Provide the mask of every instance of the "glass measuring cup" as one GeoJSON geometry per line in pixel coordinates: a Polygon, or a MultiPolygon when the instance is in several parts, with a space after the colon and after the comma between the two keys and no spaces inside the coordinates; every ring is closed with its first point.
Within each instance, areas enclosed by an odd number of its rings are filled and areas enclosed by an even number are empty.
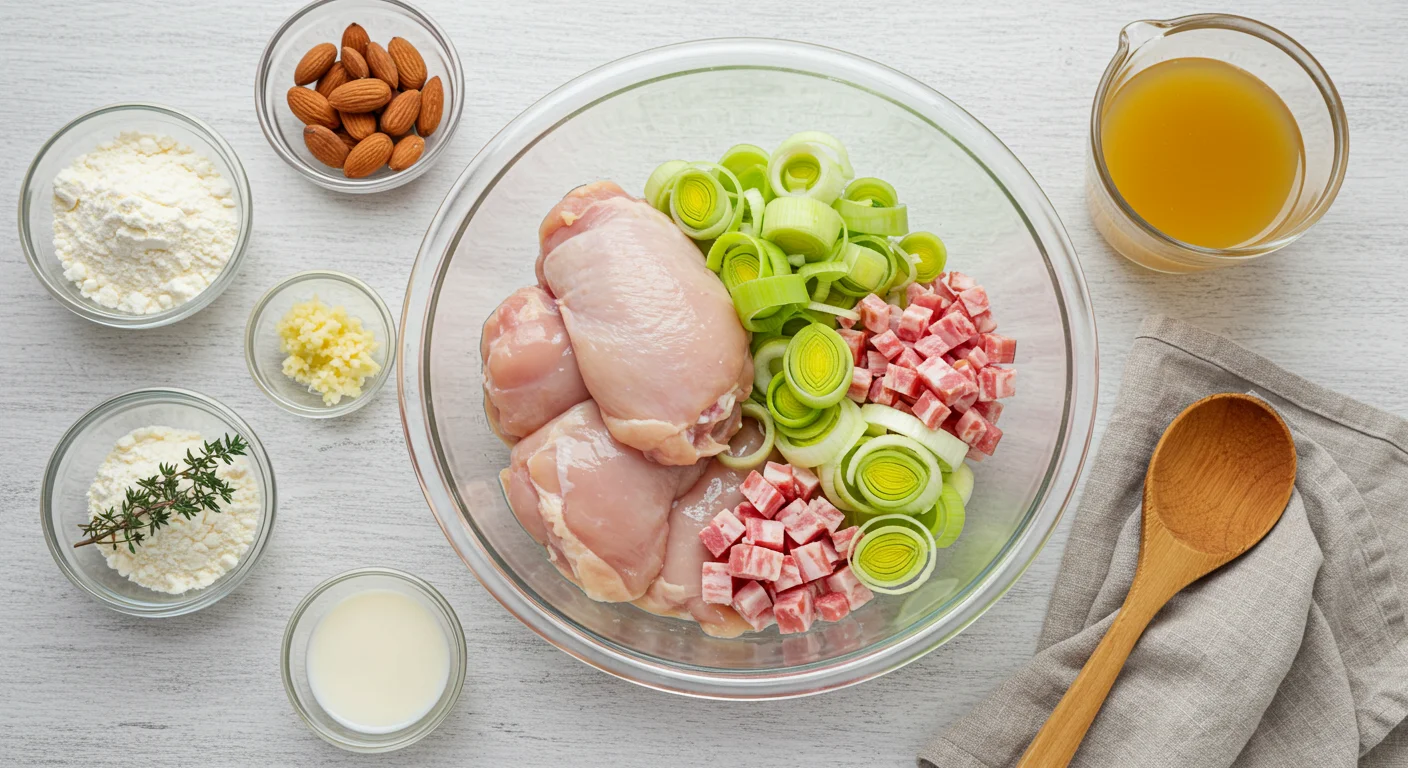
{"type": "Polygon", "coordinates": [[[1092,108],[1087,164],[1087,199],[1094,225],[1116,251],[1138,264],[1160,272],[1182,273],[1235,265],[1282,248],[1299,238],[1329,209],[1343,181],[1348,157],[1348,126],[1342,102],[1326,72],[1302,46],[1279,30],[1257,21],[1233,15],[1199,14],[1162,21],[1135,21],[1121,30],[1117,52],[1102,76],[1092,108]],[[1252,239],[1229,248],[1207,248],[1188,243],[1161,232],[1133,210],[1116,188],[1105,162],[1102,141],[1102,121],[1116,92],[1136,74],[1159,62],[1188,57],[1212,58],[1237,66],[1261,80],[1279,96],[1294,116],[1305,145],[1298,177],[1282,209],[1270,225],[1252,239]]]}

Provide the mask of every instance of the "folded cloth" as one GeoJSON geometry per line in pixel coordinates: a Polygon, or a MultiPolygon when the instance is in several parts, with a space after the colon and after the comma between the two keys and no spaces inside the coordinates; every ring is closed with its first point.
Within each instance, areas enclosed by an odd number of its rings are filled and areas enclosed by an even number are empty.
{"type": "Polygon", "coordinates": [[[1221,337],[1164,317],[1147,319],[1132,348],[1119,398],[1086,482],[1033,661],[919,753],[921,768],[992,768],[1014,765],[1111,623],[1133,579],[1139,546],[1140,499],[1146,466],[1164,429],[1185,406],[1213,392],[1251,392],[1272,404],[1294,433],[1298,455],[1296,490],[1278,525],[1250,552],[1171,599],[1141,638],[1073,762],[1073,766],[1319,768],[1408,766],[1408,636],[1403,589],[1408,583],[1408,422],[1300,379],[1221,337]]]}

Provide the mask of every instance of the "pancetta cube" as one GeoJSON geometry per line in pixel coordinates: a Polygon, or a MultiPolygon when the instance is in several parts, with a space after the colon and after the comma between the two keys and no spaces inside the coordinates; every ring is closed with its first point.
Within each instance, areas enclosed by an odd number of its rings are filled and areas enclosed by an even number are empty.
{"type": "Polygon", "coordinates": [[[999,401],[988,401],[976,402],[972,407],[991,424],[996,424],[1004,408],[1003,404],[999,401]]]}
{"type": "Polygon", "coordinates": [[[842,559],[838,552],[829,538],[823,537],[815,543],[821,544],[824,553],[834,569],[835,564],[842,559]]]}
{"type": "Polygon", "coordinates": [[[884,381],[883,376],[873,379],[868,397],[869,402],[889,406],[893,406],[897,399],[897,395],[891,390],[884,387],[884,381]]]}
{"type": "Polygon", "coordinates": [[[962,414],[969,410],[972,406],[976,404],[978,397],[978,393],[976,386],[963,394],[960,398],[950,405],[952,412],[958,414],[962,414]]]}
{"type": "Polygon", "coordinates": [[[780,492],[786,501],[790,501],[796,498],[791,465],[768,461],[765,465],[762,478],[780,492]]]}
{"type": "Polygon", "coordinates": [[[924,307],[931,310],[934,316],[939,316],[948,306],[952,304],[952,299],[945,298],[944,296],[934,291],[931,291],[920,295],[911,299],[911,304],[924,307]]]}
{"type": "Polygon", "coordinates": [[[789,554],[784,556],[781,573],[778,579],[773,582],[772,586],[776,591],[781,592],[804,583],[794,557],[789,554]]]}
{"type": "Polygon", "coordinates": [[[912,348],[906,347],[894,362],[894,364],[911,369],[916,369],[925,359],[912,348]]]}
{"type": "Polygon", "coordinates": [[[773,518],[786,525],[789,520],[795,519],[807,510],[809,505],[808,501],[801,499],[795,499],[790,502],[773,518]]]}
{"type": "Polygon", "coordinates": [[[750,472],[744,482],[740,487],[741,494],[765,517],[772,519],[787,499],[773,486],[765,480],[761,474],[755,470],[750,472]]]}
{"type": "Polygon", "coordinates": [[[950,412],[950,408],[943,403],[930,391],[926,389],[919,397],[912,407],[914,415],[930,430],[938,429],[950,412]]]}
{"type": "Polygon", "coordinates": [[[845,316],[837,316],[837,322],[839,327],[846,329],[852,329],[856,325],[857,321],[845,316]]]}
{"type": "Polygon", "coordinates": [[[959,293],[958,298],[970,316],[975,316],[990,309],[989,298],[984,288],[975,286],[959,293]]]}
{"type": "Polygon", "coordinates": [[[782,551],[785,541],[785,527],[782,522],[763,518],[756,518],[746,521],[746,538],[751,544],[778,551],[782,551]]]}
{"type": "Polygon", "coordinates": [[[847,397],[859,404],[863,404],[867,398],[873,378],[871,371],[866,368],[854,367],[850,386],[847,392],[847,397]]]}
{"type": "Polygon", "coordinates": [[[872,293],[863,298],[855,307],[861,316],[861,323],[866,330],[874,334],[879,334],[889,330],[890,306],[880,297],[872,293]]]}
{"type": "Polygon", "coordinates": [[[883,381],[884,387],[898,394],[916,397],[922,389],[924,385],[918,373],[913,369],[891,364],[888,368],[883,381]]]}
{"type": "Polygon", "coordinates": [[[898,331],[903,311],[902,308],[895,305],[890,305],[890,314],[889,329],[897,333],[898,331]]]}
{"type": "Polygon", "coordinates": [[[763,631],[775,623],[774,609],[770,606],[755,617],[743,617],[746,622],[756,631],[763,631]]]}
{"type": "Polygon", "coordinates": [[[955,433],[958,438],[970,446],[975,446],[983,436],[989,426],[985,419],[975,411],[970,409],[964,413],[955,426],[955,433]]]}
{"type": "Polygon", "coordinates": [[[978,333],[990,333],[998,328],[997,323],[991,311],[991,310],[971,316],[971,321],[978,333]]]}
{"type": "Polygon", "coordinates": [[[830,593],[814,599],[817,616],[821,621],[836,622],[845,618],[850,612],[849,601],[845,595],[838,593],[830,593]]]}
{"type": "Polygon", "coordinates": [[[751,518],[758,518],[767,519],[749,502],[745,500],[739,503],[734,511],[735,516],[741,521],[745,522],[751,518]]]}
{"type": "Polygon", "coordinates": [[[834,570],[833,561],[829,558],[821,541],[815,541],[793,549],[791,554],[796,562],[802,579],[807,583],[830,575],[834,570]]]}
{"type": "Polygon", "coordinates": [[[974,448],[970,447],[966,455],[965,459],[978,463],[980,463],[989,457],[974,448]]]}
{"type": "Polygon", "coordinates": [[[975,346],[964,349],[962,353],[963,359],[967,360],[975,370],[980,370],[989,364],[989,361],[985,351],[981,346],[975,346]]]}
{"type": "Polygon", "coordinates": [[[993,333],[983,333],[980,337],[983,349],[990,363],[997,364],[1009,364],[1015,362],[1016,346],[1016,340],[993,333]]]}
{"type": "Polygon", "coordinates": [[[824,579],[820,579],[809,582],[807,582],[805,586],[811,591],[814,597],[819,597],[829,593],[829,590],[826,585],[824,579]]]}
{"type": "Polygon", "coordinates": [[[839,530],[831,534],[831,541],[839,556],[844,559],[849,558],[851,552],[855,544],[859,539],[859,526],[851,526],[839,530]]]}
{"type": "Polygon", "coordinates": [[[981,371],[979,377],[979,400],[990,401],[1013,396],[1015,392],[1015,382],[1016,370],[989,366],[981,371]]]}
{"type": "Polygon", "coordinates": [[[868,350],[866,356],[866,367],[872,373],[872,377],[876,377],[883,376],[889,364],[889,359],[877,350],[868,350]]]}
{"type": "Polygon", "coordinates": [[[863,331],[847,329],[837,329],[838,336],[839,334],[850,349],[853,357],[854,365],[862,365],[864,361],[864,353],[866,349],[867,334],[863,331]]]}
{"type": "Polygon", "coordinates": [[[813,594],[808,590],[803,588],[795,588],[779,594],[773,606],[774,615],[780,634],[793,634],[808,631],[816,617],[813,594]]]}
{"type": "Polygon", "coordinates": [[[722,510],[714,517],[711,522],[699,531],[699,539],[715,558],[721,557],[725,551],[742,537],[746,531],[745,525],[730,510],[722,510]]]}
{"type": "Polygon", "coordinates": [[[912,304],[902,311],[901,318],[897,335],[901,340],[916,341],[924,334],[933,319],[933,310],[914,304],[912,304]]]}
{"type": "Polygon", "coordinates": [[[978,382],[978,371],[968,358],[962,358],[954,361],[951,365],[953,369],[966,377],[973,383],[976,389],[978,382]]]}
{"type": "Polygon", "coordinates": [[[706,562],[702,564],[701,598],[704,603],[726,605],[730,605],[733,600],[733,578],[728,572],[726,563],[706,562]]]}
{"type": "Polygon", "coordinates": [[[835,532],[844,521],[845,515],[823,496],[818,496],[810,501],[809,510],[821,518],[828,533],[835,532]]]}
{"type": "Polygon", "coordinates": [[[733,546],[729,551],[728,569],[730,574],[737,578],[774,581],[781,575],[783,553],[764,547],[740,543],[733,546]]]}
{"type": "Polygon", "coordinates": [[[910,415],[913,415],[912,406],[904,398],[897,396],[897,401],[890,406],[899,412],[910,415]]]}
{"type": "Polygon", "coordinates": [[[816,494],[820,488],[820,480],[814,473],[803,467],[792,466],[792,470],[794,486],[797,490],[797,498],[804,500],[811,500],[816,494]]]}
{"type": "Polygon", "coordinates": [[[951,313],[945,315],[929,327],[930,333],[940,338],[947,346],[946,351],[960,345],[977,334],[977,329],[968,317],[960,313],[951,313]]]}
{"type": "Polygon", "coordinates": [[[797,514],[789,515],[787,519],[783,520],[788,537],[797,545],[804,545],[814,540],[827,530],[825,521],[808,507],[797,514]]]}
{"type": "Polygon", "coordinates": [[[838,593],[845,596],[852,611],[858,610],[862,606],[871,600],[874,596],[870,589],[860,582],[849,564],[839,569],[825,580],[830,593],[838,593]]]}
{"type": "Polygon", "coordinates": [[[944,283],[957,295],[964,291],[977,286],[977,281],[961,272],[953,271],[949,271],[943,277],[944,283]]]}
{"type": "Polygon", "coordinates": [[[919,297],[932,294],[932,290],[925,286],[916,282],[906,286],[905,303],[906,307],[914,305],[919,297]]]}
{"type": "Polygon", "coordinates": [[[922,381],[938,398],[944,404],[950,406],[970,392],[976,392],[976,387],[969,379],[938,357],[930,357],[916,370],[922,381]]]}
{"type": "Polygon", "coordinates": [[[737,612],[746,619],[760,616],[762,612],[772,608],[772,602],[766,592],[758,582],[750,580],[734,593],[732,605],[737,612]]]}
{"type": "Polygon", "coordinates": [[[945,308],[953,303],[957,300],[957,293],[951,290],[946,281],[946,275],[942,275],[929,285],[931,291],[943,300],[945,308]]]}
{"type": "Polygon", "coordinates": [[[960,301],[956,301],[947,307],[939,318],[951,316],[960,316],[971,321],[972,319],[964,305],[960,301]]]}
{"type": "Polygon", "coordinates": [[[1002,430],[995,425],[988,422],[982,435],[976,442],[971,445],[971,450],[990,456],[994,454],[998,444],[1003,435],[1002,430]]]}
{"type": "Polygon", "coordinates": [[[896,333],[887,329],[873,337],[870,341],[871,346],[885,356],[887,360],[894,360],[904,351],[905,347],[896,333]]]}
{"type": "Polygon", "coordinates": [[[931,334],[923,337],[914,345],[913,349],[920,357],[925,359],[941,357],[952,348],[944,339],[936,335],[931,334]]]}

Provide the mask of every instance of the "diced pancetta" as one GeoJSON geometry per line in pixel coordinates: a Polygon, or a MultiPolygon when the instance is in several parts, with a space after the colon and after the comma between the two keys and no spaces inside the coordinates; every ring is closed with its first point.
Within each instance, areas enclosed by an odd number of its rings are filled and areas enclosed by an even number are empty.
{"type": "Polygon", "coordinates": [[[866,349],[867,334],[863,331],[844,329],[838,329],[837,332],[843,339],[851,351],[854,363],[858,367],[864,363],[864,353],[866,349]]]}
{"type": "Polygon", "coordinates": [[[969,362],[975,370],[979,370],[990,364],[985,351],[981,346],[975,346],[964,349],[963,358],[969,362]]]}
{"type": "Polygon", "coordinates": [[[883,376],[889,364],[889,359],[877,350],[868,350],[866,357],[866,366],[871,373],[873,377],[883,376]]]}
{"type": "Polygon", "coordinates": [[[921,357],[925,359],[932,358],[941,357],[952,348],[944,339],[936,335],[931,334],[925,336],[915,343],[913,350],[921,357]]]}
{"type": "Polygon", "coordinates": [[[810,501],[820,489],[820,480],[814,473],[803,467],[792,466],[793,481],[798,493],[797,498],[810,501]]]}
{"type": "Polygon", "coordinates": [[[835,564],[842,559],[838,552],[829,538],[824,537],[815,543],[821,544],[823,551],[827,558],[834,568],[835,564]]]}
{"type": "Polygon", "coordinates": [[[900,339],[913,342],[919,340],[925,332],[933,319],[933,310],[911,303],[902,313],[897,335],[900,339]]]}
{"type": "Polygon", "coordinates": [[[893,363],[905,368],[916,369],[923,362],[924,358],[912,349],[907,347],[893,363]]]}
{"type": "Polygon", "coordinates": [[[793,483],[792,469],[790,465],[769,461],[765,465],[762,478],[780,492],[786,501],[791,501],[797,497],[793,483]]]}
{"type": "Polygon", "coordinates": [[[971,321],[978,333],[990,333],[998,328],[997,323],[991,311],[990,310],[972,316],[971,321]]]}
{"type": "Polygon", "coordinates": [[[946,275],[942,275],[932,282],[929,287],[933,293],[944,301],[945,308],[957,300],[957,294],[951,290],[946,281],[946,275]]]}
{"type": "Polygon", "coordinates": [[[728,572],[726,563],[706,562],[702,564],[701,598],[704,603],[730,605],[733,601],[733,578],[728,572]]]}
{"type": "Polygon", "coordinates": [[[960,294],[964,291],[977,286],[977,281],[963,273],[955,271],[950,271],[943,276],[943,279],[948,288],[956,294],[960,294]]]}
{"type": "Polygon", "coordinates": [[[932,295],[932,290],[923,285],[918,283],[910,283],[906,288],[906,307],[914,305],[919,297],[927,295],[932,295]]]}
{"type": "Polygon", "coordinates": [[[722,510],[712,519],[710,523],[701,529],[698,534],[701,541],[714,557],[718,558],[745,534],[746,530],[745,524],[741,521],[729,510],[722,510]]]}
{"type": "Polygon", "coordinates": [[[808,631],[816,618],[813,594],[809,590],[802,588],[795,588],[779,594],[773,607],[774,615],[780,634],[793,634],[808,631]]]}
{"type": "Polygon", "coordinates": [[[984,351],[990,363],[997,364],[1009,364],[1015,362],[1016,346],[1016,340],[993,333],[983,333],[980,337],[984,351]]]}
{"type": "Polygon", "coordinates": [[[892,331],[898,332],[900,321],[903,311],[901,308],[895,305],[889,305],[890,311],[889,329],[892,331]]]}
{"type": "Polygon", "coordinates": [[[861,316],[861,323],[868,332],[879,334],[889,329],[890,307],[882,298],[872,293],[863,298],[855,307],[861,316]]]}
{"type": "Polygon", "coordinates": [[[823,496],[819,496],[811,500],[808,509],[822,520],[828,533],[834,533],[844,521],[845,515],[823,496]]]}
{"type": "Polygon", "coordinates": [[[874,596],[870,589],[860,582],[848,564],[838,570],[826,579],[827,586],[831,593],[838,593],[846,596],[851,610],[855,611],[871,600],[874,596]]]}
{"type": "Polygon", "coordinates": [[[753,617],[743,617],[746,622],[756,631],[762,631],[773,625],[775,622],[774,612],[771,606],[770,606],[757,616],[753,617]]]}
{"type": "Polygon", "coordinates": [[[970,316],[975,316],[990,309],[989,298],[984,288],[975,286],[959,293],[958,299],[964,306],[970,316]]]}
{"type": "Polygon", "coordinates": [[[916,397],[924,386],[919,374],[913,369],[891,364],[888,368],[883,381],[884,387],[898,394],[916,397]]]}
{"type": "Polygon", "coordinates": [[[948,345],[946,351],[963,343],[976,334],[977,330],[971,321],[965,316],[959,313],[947,314],[931,325],[929,329],[932,334],[940,338],[942,342],[948,345]]]}
{"type": "Polygon", "coordinates": [[[843,558],[849,558],[850,553],[856,541],[858,542],[859,526],[851,526],[839,530],[831,534],[831,540],[838,554],[843,558]]]}
{"type": "Polygon", "coordinates": [[[920,366],[917,372],[923,383],[946,405],[951,406],[970,392],[976,392],[976,388],[970,380],[938,357],[931,357],[920,366]]]}
{"type": "Polygon", "coordinates": [[[815,541],[803,546],[795,548],[791,554],[796,562],[801,576],[804,582],[809,582],[829,576],[834,570],[832,561],[828,558],[821,541],[815,541]]]}
{"type": "Polygon", "coordinates": [[[750,580],[735,592],[732,602],[732,605],[737,612],[746,619],[760,616],[764,611],[772,608],[772,602],[763,588],[758,582],[750,580]]]}
{"type": "Polygon", "coordinates": [[[982,437],[989,425],[981,415],[971,409],[964,413],[955,426],[955,433],[958,438],[970,446],[974,446],[982,437]]]}
{"type": "Polygon", "coordinates": [[[837,315],[837,324],[842,328],[851,329],[856,325],[857,321],[845,316],[841,316],[837,315]]]}
{"type": "Polygon", "coordinates": [[[940,315],[952,303],[952,299],[948,299],[936,292],[931,292],[920,295],[911,300],[912,304],[930,309],[935,316],[940,315]]]}
{"type": "MultiPolygon", "coordinates": [[[[798,514],[790,515],[783,521],[788,537],[797,545],[803,545],[813,541],[827,530],[825,520],[808,506],[798,514]]],[[[796,548],[794,546],[793,551],[795,555],[796,548]]]]}
{"type": "Polygon", "coordinates": [[[740,492],[763,516],[772,519],[787,499],[773,486],[766,481],[761,474],[755,470],[750,472],[744,482],[740,487],[740,492]]]}
{"type": "Polygon", "coordinates": [[[837,622],[845,618],[850,612],[849,601],[845,595],[838,593],[830,593],[814,599],[814,602],[818,618],[824,621],[837,622]]]}
{"type": "Polygon", "coordinates": [[[950,366],[956,371],[965,376],[976,388],[978,383],[978,372],[970,360],[965,358],[957,360],[950,366]]]}
{"type": "Polygon", "coordinates": [[[994,454],[998,444],[1003,435],[1002,430],[995,425],[988,422],[982,435],[975,443],[970,446],[972,450],[990,456],[994,454]]]}
{"type": "Polygon", "coordinates": [[[950,405],[951,410],[955,413],[960,414],[964,413],[970,409],[977,401],[978,397],[978,392],[976,386],[963,394],[960,398],[950,405]]]}
{"type": "Polygon", "coordinates": [[[782,551],[785,541],[785,527],[782,522],[763,518],[755,518],[747,521],[746,526],[746,538],[754,545],[768,548],[777,551],[782,551]]]}
{"type": "Polygon", "coordinates": [[[976,402],[972,407],[991,424],[996,424],[1004,408],[1003,404],[999,401],[986,401],[976,402]]]}
{"type": "Polygon", "coordinates": [[[875,349],[885,356],[887,360],[894,360],[903,352],[905,348],[897,334],[887,329],[883,332],[878,334],[871,339],[870,343],[875,349]]]}
{"type": "Polygon", "coordinates": [[[735,516],[746,524],[746,520],[750,518],[760,518],[767,519],[749,502],[745,500],[739,503],[734,512],[735,516]]]}
{"type": "Polygon", "coordinates": [[[914,414],[929,430],[938,429],[950,412],[950,408],[940,401],[934,393],[926,389],[918,398],[912,408],[914,414]]]}
{"type": "Polygon", "coordinates": [[[780,577],[771,584],[776,591],[781,592],[804,583],[794,557],[790,555],[784,555],[780,577]]]}
{"type": "Polygon", "coordinates": [[[882,405],[891,406],[896,402],[897,396],[893,391],[884,387],[884,383],[883,376],[873,379],[868,398],[870,402],[882,405]]]}
{"type": "Polygon", "coordinates": [[[990,366],[980,371],[979,382],[979,400],[990,401],[1013,396],[1015,392],[1015,382],[1016,370],[990,366]]]}
{"type": "Polygon", "coordinates": [[[856,403],[863,404],[867,398],[873,378],[872,372],[868,368],[854,367],[850,386],[847,392],[847,396],[856,403]]]}
{"type": "Polygon", "coordinates": [[[783,553],[764,547],[740,543],[733,546],[729,551],[728,571],[732,577],[765,581],[775,581],[781,574],[783,553]]]}

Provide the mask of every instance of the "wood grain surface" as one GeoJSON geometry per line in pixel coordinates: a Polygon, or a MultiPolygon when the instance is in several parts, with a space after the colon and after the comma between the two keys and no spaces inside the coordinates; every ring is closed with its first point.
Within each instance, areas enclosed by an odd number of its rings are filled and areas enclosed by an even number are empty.
{"type": "Polygon", "coordinates": [[[213,125],[239,152],[253,186],[256,234],[240,277],[212,306],[177,326],[144,332],[106,330],[70,314],[49,297],[23,261],[13,225],[0,236],[0,503],[7,525],[0,542],[0,762],[9,765],[365,765],[374,761],[344,753],[315,738],[292,713],[279,680],[278,653],[283,625],[296,602],[317,582],[344,569],[376,563],[405,567],[437,584],[459,613],[471,642],[469,678],[460,705],[438,732],[382,763],[445,766],[910,765],[920,743],[971,706],[1030,657],[1068,528],[1064,524],[1024,578],[987,615],[944,648],[884,678],[820,698],[750,704],[695,701],[638,688],[587,667],[540,641],[484,592],[447,545],[427,509],[407,459],[393,390],[350,417],[319,424],[283,413],[257,391],[245,370],[240,341],[247,312],[266,287],[294,271],[318,267],[337,268],[369,280],[398,314],[411,263],[427,223],[456,175],[496,130],[541,95],[587,69],[644,48],[699,37],[749,35],[788,37],[847,49],[905,71],[952,97],[1006,141],[1050,195],[1083,259],[1103,343],[1100,430],[1106,422],[1136,324],[1149,312],[1165,312],[1230,336],[1309,379],[1400,415],[1408,415],[1408,154],[1402,141],[1408,118],[1408,16],[1399,2],[1226,1],[1219,9],[1263,19],[1299,39],[1331,73],[1348,108],[1352,150],[1348,177],[1333,210],[1296,246],[1243,268],[1178,278],[1146,272],[1114,255],[1089,225],[1083,198],[1083,156],[1091,96],[1124,22],[1207,10],[1197,2],[931,2],[696,3],[635,0],[490,2],[415,0],[451,33],[468,71],[468,108],[452,147],[427,175],[394,192],[359,199],[316,189],[278,159],[259,130],[253,109],[253,72],[267,38],[299,3],[264,0],[205,2],[0,0],[0,68],[15,74],[0,170],[0,209],[14,211],[20,179],[35,150],[68,119],[99,105],[136,99],[185,108],[213,125]],[[210,394],[239,411],[257,431],[275,464],[281,494],[278,527],[260,567],[234,595],[198,615],[154,621],[119,616],[82,595],[61,576],[47,552],[37,518],[40,473],[58,436],[84,411],[117,392],[150,385],[179,385],[210,394]]]}

